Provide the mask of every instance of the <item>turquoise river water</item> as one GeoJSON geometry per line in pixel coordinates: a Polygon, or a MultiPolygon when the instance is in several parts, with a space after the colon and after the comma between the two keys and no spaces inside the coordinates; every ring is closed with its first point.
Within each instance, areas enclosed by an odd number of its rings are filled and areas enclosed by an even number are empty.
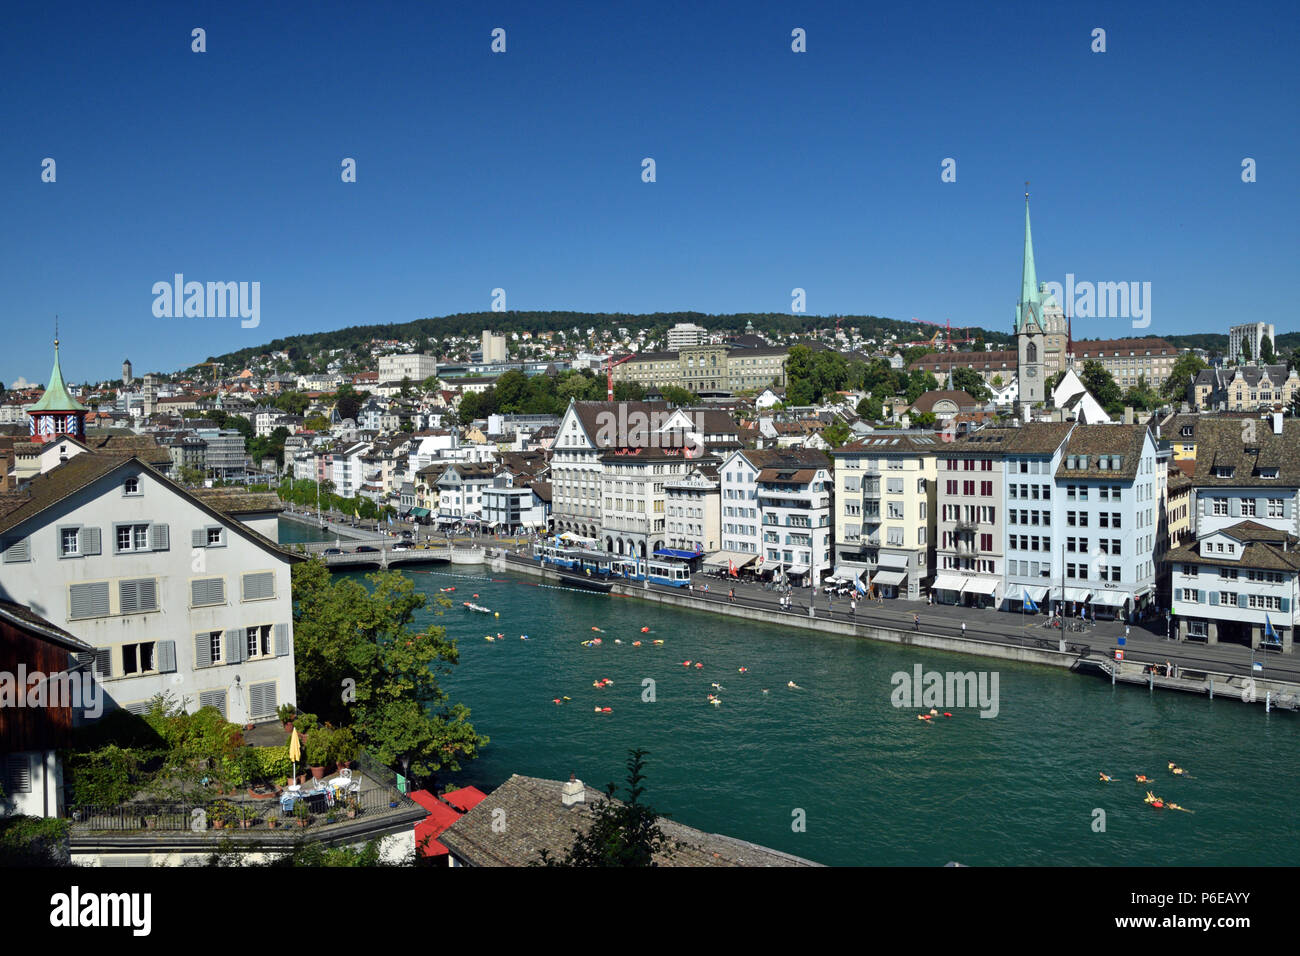
{"type": "MultiPolygon", "coordinates": [[[[472,709],[472,722],[492,743],[454,781],[490,789],[515,773],[564,780],[572,772],[593,787],[623,782],[628,748],[648,749],[646,800],[676,820],[833,865],[939,865],[952,859],[971,865],[1286,865],[1300,861],[1300,826],[1291,796],[1300,736],[1300,718],[1231,700],[1151,693],[1049,668],[885,645],[684,611],[630,599],[541,586],[538,578],[434,565],[405,572],[430,599],[417,624],[441,623],[460,644],[461,660],[445,688],[472,709]],[[917,707],[893,707],[894,673],[912,674],[917,663],[926,671],[998,673],[998,714],[989,720],[970,707],[930,723],[917,720],[917,707]],[[1151,809],[1142,800],[1147,789],[1194,812],[1151,809]],[[432,605],[441,588],[455,586],[453,607],[438,615],[432,605]],[[500,619],[463,610],[465,599],[493,608],[500,619]],[[654,680],[655,701],[643,701],[644,680],[654,680]],[[1169,773],[1170,760],[1186,768],[1190,779],[1169,773]],[[1148,786],[1134,782],[1138,772],[1154,778],[1148,786]],[[581,646],[598,635],[601,647],[581,646]],[[1095,829],[1104,810],[1104,833],[1095,829]]],[[[311,532],[285,525],[281,540],[301,540],[311,532]]]]}

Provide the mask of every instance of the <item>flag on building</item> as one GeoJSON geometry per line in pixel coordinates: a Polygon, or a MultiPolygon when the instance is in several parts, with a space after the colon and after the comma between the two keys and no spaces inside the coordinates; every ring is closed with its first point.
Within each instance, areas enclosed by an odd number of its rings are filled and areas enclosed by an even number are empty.
{"type": "Polygon", "coordinates": [[[1039,609],[1026,590],[1024,593],[1024,605],[1025,609],[1036,613],[1040,610],[1039,609]]]}

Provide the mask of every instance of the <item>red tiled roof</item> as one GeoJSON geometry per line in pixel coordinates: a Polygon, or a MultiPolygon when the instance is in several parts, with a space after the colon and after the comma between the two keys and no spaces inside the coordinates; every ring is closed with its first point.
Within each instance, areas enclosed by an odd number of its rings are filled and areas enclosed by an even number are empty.
{"type": "Polygon", "coordinates": [[[487,795],[475,787],[470,786],[443,794],[443,800],[463,813],[472,809],[485,799],[487,795]]]}

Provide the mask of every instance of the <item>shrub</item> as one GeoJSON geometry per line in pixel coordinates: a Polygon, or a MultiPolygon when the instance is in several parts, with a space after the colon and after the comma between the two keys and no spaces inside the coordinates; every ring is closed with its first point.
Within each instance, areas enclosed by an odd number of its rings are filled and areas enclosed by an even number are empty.
{"type": "Polygon", "coordinates": [[[87,752],[71,752],[65,755],[64,763],[73,795],[73,803],[100,806],[117,806],[129,800],[138,789],[133,777],[139,764],[138,754],[110,743],[99,750],[87,752]]]}
{"type": "Polygon", "coordinates": [[[0,818],[0,866],[63,866],[70,865],[68,842],[69,821],[56,818],[39,818],[27,816],[17,816],[8,818],[0,818]]]}

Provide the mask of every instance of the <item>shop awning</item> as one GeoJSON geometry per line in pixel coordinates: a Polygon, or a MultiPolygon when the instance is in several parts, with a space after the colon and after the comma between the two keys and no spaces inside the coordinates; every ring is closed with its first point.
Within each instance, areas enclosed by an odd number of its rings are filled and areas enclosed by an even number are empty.
{"type": "Polygon", "coordinates": [[[1087,589],[1067,587],[1065,589],[1065,600],[1070,602],[1081,603],[1087,601],[1090,593],[1087,589]]]}
{"type": "Polygon", "coordinates": [[[1027,592],[1032,600],[1036,603],[1045,600],[1049,589],[1045,586],[1023,586],[1018,589],[1020,592],[1018,599],[1023,601],[1025,592],[1027,592]]]}
{"type": "Polygon", "coordinates": [[[879,566],[883,568],[900,568],[904,569],[908,567],[908,556],[904,554],[885,552],[880,552],[878,560],[879,566]]]}
{"type": "Polygon", "coordinates": [[[936,577],[931,589],[936,590],[949,590],[960,592],[965,588],[966,582],[966,578],[956,575],[944,573],[940,573],[936,577]]]}
{"type": "Polygon", "coordinates": [[[700,557],[702,552],[673,549],[662,548],[654,551],[654,557],[665,557],[690,560],[700,557]]]}
{"type": "Polygon", "coordinates": [[[419,507],[412,507],[408,513],[416,517],[425,517],[429,516],[430,512],[429,508],[419,507]]]}
{"type": "Polygon", "coordinates": [[[970,577],[966,583],[966,592],[987,595],[993,594],[996,589],[999,582],[997,579],[976,577],[970,577]]]}
{"type": "Polygon", "coordinates": [[[786,569],[786,573],[789,575],[801,575],[807,573],[810,569],[809,565],[803,564],[795,564],[786,569]]]}
{"type": "Polygon", "coordinates": [[[718,551],[708,556],[703,563],[703,568],[728,568],[733,561],[738,571],[755,560],[757,555],[731,551],[718,551]]]}
{"type": "Polygon", "coordinates": [[[839,580],[847,583],[851,583],[859,579],[865,569],[846,566],[836,566],[832,577],[839,580]]]}
{"type": "Polygon", "coordinates": [[[1113,607],[1121,607],[1125,604],[1129,597],[1128,592],[1117,590],[1109,590],[1103,589],[1093,594],[1091,598],[1092,603],[1113,607]]]}
{"type": "Polygon", "coordinates": [[[879,585],[898,586],[906,577],[908,572],[893,570],[881,570],[876,572],[872,579],[872,584],[879,585]]]}

